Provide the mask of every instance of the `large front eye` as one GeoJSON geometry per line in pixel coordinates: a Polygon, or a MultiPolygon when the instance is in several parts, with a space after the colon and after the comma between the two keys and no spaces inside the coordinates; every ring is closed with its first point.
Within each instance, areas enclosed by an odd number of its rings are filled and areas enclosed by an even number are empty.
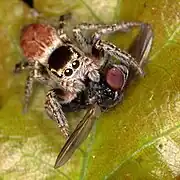
{"type": "Polygon", "coordinates": [[[76,69],[78,68],[80,64],[78,60],[74,60],[76,61],[73,61],[72,66],[75,70],[76,69]]]}
{"type": "Polygon", "coordinates": [[[73,72],[73,70],[69,68],[67,69],[66,69],[64,73],[66,77],[67,76],[71,76],[73,72]]]}

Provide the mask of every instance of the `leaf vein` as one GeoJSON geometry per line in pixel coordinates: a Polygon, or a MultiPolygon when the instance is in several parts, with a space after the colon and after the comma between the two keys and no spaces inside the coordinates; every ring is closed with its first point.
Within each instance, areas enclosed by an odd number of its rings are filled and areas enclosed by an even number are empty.
{"type": "Polygon", "coordinates": [[[146,143],[140,148],[136,150],[128,157],[124,160],[116,167],[107,175],[104,176],[104,180],[107,180],[109,178],[124,165],[127,161],[131,159],[141,152],[143,151],[148,147],[154,144],[160,139],[164,136],[165,136],[176,130],[180,128],[180,124],[178,124],[178,125],[164,132],[160,135],[156,137],[150,141],[146,143]]]}

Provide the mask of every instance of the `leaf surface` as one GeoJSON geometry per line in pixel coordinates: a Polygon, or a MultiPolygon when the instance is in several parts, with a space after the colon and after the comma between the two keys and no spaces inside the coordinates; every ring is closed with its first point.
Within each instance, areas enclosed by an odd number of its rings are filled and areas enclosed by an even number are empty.
{"type": "MultiPolygon", "coordinates": [[[[18,0],[11,0],[11,4],[9,1],[0,1],[0,45],[1,49],[0,58],[0,156],[0,179],[6,180],[17,179],[55,179],[68,180],[73,179],[88,180],[111,179],[109,180],[130,179],[161,179],[168,180],[180,178],[180,79],[180,61],[179,57],[180,51],[180,8],[178,0],[138,0],[134,1],[130,0],[123,1],[117,0],[109,0],[105,1],[89,0],[62,1],[58,0],[51,1],[47,0],[35,0],[35,7],[47,16],[57,16],[71,10],[76,23],[84,21],[91,22],[115,23],[121,20],[130,21],[141,21],[146,22],[152,25],[154,33],[154,41],[152,51],[150,55],[150,60],[145,69],[146,74],[145,78],[140,78],[132,83],[125,94],[124,102],[108,112],[101,115],[96,124],[91,134],[82,146],[80,150],[77,150],[71,160],[61,168],[56,170],[53,167],[57,155],[64,142],[64,140],[54,122],[49,120],[44,114],[43,103],[45,94],[41,87],[37,89],[31,106],[27,114],[22,114],[22,101],[24,90],[24,84],[27,74],[13,76],[12,70],[15,63],[19,61],[22,57],[19,44],[20,29],[25,25],[35,21],[30,15],[28,7],[18,0]]],[[[117,33],[108,39],[122,48],[127,48],[132,37],[127,35],[117,33]]],[[[80,119],[79,114],[69,114],[70,124],[76,124],[80,119]]]]}

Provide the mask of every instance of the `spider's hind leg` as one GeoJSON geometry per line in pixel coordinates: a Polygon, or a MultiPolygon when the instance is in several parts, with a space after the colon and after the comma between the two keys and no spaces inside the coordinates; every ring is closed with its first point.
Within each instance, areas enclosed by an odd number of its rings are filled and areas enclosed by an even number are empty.
{"type": "Polygon", "coordinates": [[[22,72],[27,69],[31,70],[30,71],[25,84],[25,92],[23,104],[23,113],[26,113],[28,109],[29,104],[31,95],[32,95],[34,80],[34,73],[33,66],[34,68],[34,63],[30,64],[26,61],[22,60],[21,61],[15,64],[13,71],[14,74],[17,74],[22,72]]]}
{"type": "Polygon", "coordinates": [[[51,79],[43,66],[37,62],[34,63],[30,65],[28,64],[23,64],[24,61],[20,61],[22,62],[16,64],[14,69],[14,73],[19,73],[23,70],[25,69],[29,69],[29,73],[26,81],[25,88],[25,92],[23,106],[23,112],[26,113],[28,109],[28,107],[30,103],[30,99],[33,93],[33,86],[36,80],[37,81],[43,85],[54,86],[53,81],[51,81],[51,79]]]}
{"type": "Polygon", "coordinates": [[[30,98],[32,95],[33,90],[34,78],[34,70],[31,70],[27,78],[25,86],[25,92],[23,106],[23,113],[26,113],[27,112],[30,100],[30,98]]]}
{"type": "Polygon", "coordinates": [[[13,71],[15,73],[20,73],[24,70],[29,68],[29,63],[26,61],[23,60],[15,64],[13,71]]]}

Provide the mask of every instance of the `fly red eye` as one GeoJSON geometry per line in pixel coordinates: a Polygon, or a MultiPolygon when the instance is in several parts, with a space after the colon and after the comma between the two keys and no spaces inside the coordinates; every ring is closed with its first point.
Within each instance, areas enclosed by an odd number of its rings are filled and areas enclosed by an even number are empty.
{"type": "Polygon", "coordinates": [[[67,76],[71,76],[73,72],[73,70],[69,68],[67,69],[66,69],[64,73],[66,77],[67,76]]]}
{"type": "Polygon", "coordinates": [[[111,88],[115,90],[121,89],[124,84],[124,75],[122,71],[119,69],[114,67],[110,69],[109,69],[106,74],[106,81],[111,88]]]}

